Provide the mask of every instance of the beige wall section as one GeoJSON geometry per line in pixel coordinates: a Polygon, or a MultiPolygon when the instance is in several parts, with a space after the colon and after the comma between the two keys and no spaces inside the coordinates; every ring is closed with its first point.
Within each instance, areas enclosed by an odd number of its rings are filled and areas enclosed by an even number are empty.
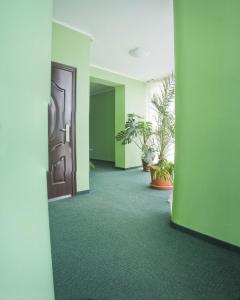
{"type": "Polygon", "coordinates": [[[53,61],[72,66],[77,68],[77,86],[76,109],[76,145],[77,167],[77,191],[89,190],[89,73],[90,39],[78,32],[74,31],[59,24],[53,23],[52,44],[52,61],[53,61]]]}

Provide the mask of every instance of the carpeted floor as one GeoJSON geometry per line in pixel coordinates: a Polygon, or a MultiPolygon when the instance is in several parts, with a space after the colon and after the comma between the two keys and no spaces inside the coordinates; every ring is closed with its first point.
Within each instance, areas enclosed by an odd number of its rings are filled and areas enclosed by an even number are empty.
{"type": "Polygon", "coordinates": [[[136,169],[126,171],[116,170],[109,164],[100,163],[91,174],[91,190],[89,194],[79,195],[72,198],[49,203],[52,251],[55,291],[56,300],[79,300],[83,299],[108,300],[189,300],[222,300],[240,300],[240,255],[229,250],[223,249],[178,231],[169,226],[170,214],[169,205],[167,201],[168,192],[161,192],[148,188],[149,180],[149,174],[136,169]]]}

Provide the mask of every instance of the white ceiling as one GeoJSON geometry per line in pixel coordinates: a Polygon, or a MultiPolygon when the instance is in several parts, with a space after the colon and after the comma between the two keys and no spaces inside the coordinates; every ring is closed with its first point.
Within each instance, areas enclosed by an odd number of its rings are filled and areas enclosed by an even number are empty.
{"type": "Polygon", "coordinates": [[[72,0],[54,0],[54,6],[53,19],[87,33],[93,36],[94,40],[92,44],[91,59],[91,64],[103,68],[141,80],[147,80],[159,78],[173,71],[174,67],[173,8],[172,0],[72,0]],[[141,47],[151,52],[150,56],[141,59],[132,57],[128,53],[129,50],[136,47],[141,47]]]}

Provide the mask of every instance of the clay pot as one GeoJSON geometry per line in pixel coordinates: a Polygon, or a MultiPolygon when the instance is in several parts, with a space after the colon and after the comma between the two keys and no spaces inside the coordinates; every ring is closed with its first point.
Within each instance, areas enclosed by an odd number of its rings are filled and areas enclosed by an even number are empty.
{"type": "Polygon", "coordinates": [[[143,171],[147,172],[151,171],[150,170],[151,165],[147,163],[143,160],[142,159],[143,171]]]}
{"type": "Polygon", "coordinates": [[[172,190],[173,188],[172,179],[171,181],[170,175],[168,179],[160,178],[154,178],[155,169],[154,171],[154,169],[150,167],[151,177],[151,187],[156,189],[165,190],[172,190]]]}

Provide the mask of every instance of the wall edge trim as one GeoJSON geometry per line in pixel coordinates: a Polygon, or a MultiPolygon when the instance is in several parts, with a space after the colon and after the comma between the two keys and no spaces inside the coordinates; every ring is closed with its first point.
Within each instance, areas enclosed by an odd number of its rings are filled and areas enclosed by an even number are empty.
{"type": "Polygon", "coordinates": [[[170,226],[175,229],[182,232],[192,236],[196,238],[212,244],[219,247],[224,248],[231,251],[236,252],[240,254],[240,247],[236,245],[226,242],[221,240],[193,230],[184,226],[177,224],[171,220],[170,221],[170,226]]]}
{"type": "Polygon", "coordinates": [[[104,71],[108,72],[121,76],[125,77],[129,79],[130,79],[144,83],[147,83],[145,82],[147,81],[138,79],[135,77],[133,77],[124,73],[119,72],[111,69],[99,66],[94,64],[90,64],[90,67],[98,69],[104,71]]]}
{"type": "Polygon", "coordinates": [[[52,22],[56,23],[57,24],[61,25],[67,28],[80,33],[89,38],[92,43],[95,39],[92,34],[89,33],[84,31],[80,30],[79,29],[64,22],[58,20],[54,18],[52,18],[52,22]]]}

